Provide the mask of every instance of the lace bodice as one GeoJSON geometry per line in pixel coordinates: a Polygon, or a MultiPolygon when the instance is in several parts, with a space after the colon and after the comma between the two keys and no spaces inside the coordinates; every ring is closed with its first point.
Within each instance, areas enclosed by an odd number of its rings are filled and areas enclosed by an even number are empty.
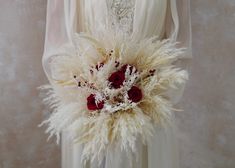
{"type": "Polygon", "coordinates": [[[130,34],[133,30],[133,19],[134,15],[135,3],[136,0],[107,0],[107,5],[109,18],[109,22],[111,26],[116,32],[121,31],[124,33],[130,34]]]}

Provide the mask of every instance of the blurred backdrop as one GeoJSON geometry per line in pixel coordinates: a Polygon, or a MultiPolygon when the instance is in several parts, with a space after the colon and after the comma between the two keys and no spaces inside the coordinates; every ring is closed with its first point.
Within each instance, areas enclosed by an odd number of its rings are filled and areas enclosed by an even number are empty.
{"type": "MultiPolygon", "coordinates": [[[[235,168],[235,70],[235,0],[191,0],[191,7],[192,26],[193,44],[193,56],[190,79],[186,87],[183,99],[179,105],[185,111],[176,113],[179,128],[181,164],[181,168],[235,168]]],[[[46,15],[46,0],[0,0],[0,168],[59,168],[61,160],[60,151],[60,147],[56,145],[54,140],[46,141],[48,136],[44,134],[45,128],[38,128],[37,126],[48,114],[44,109],[37,87],[47,83],[41,64],[41,59],[43,52],[44,39],[46,15]]]]}

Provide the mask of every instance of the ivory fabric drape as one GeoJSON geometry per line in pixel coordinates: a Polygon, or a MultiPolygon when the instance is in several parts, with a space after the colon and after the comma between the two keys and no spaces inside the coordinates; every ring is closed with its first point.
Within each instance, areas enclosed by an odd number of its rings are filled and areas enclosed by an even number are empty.
{"type": "MultiPolygon", "coordinates": [[[[56,55],[61,53],[60,47],[64,45],[73,45],[73,33],[86,32],[94,35],[100,31],[99,27],[110,27],[109,1],[114,1],[112,0],[48,0],[47,15],[47,20],[44,52],[43,59],[43,66],[49,80],[51,82],[50,62],[56,55]]],[[[169,38],[174,42],[179,41],[178,47],[186,47],[186,52],[180,61],[180,65],[187,66],[188,59],[191,58],[191,36],[189,0],[134,0],[133,14],[130,36],[135,40],[139,40],[157,35],[160,39],[169,38]]],[[[178,168],[178,155],[176,135],[177,133],[174,124],[173,125],[163,129],[161,128],[156,128],[152,141],[148,145],[143,145],[139,142],[137,153],[138,153],[138,160],[128,160],[123,151],[117,149],[108,151],[107,155],[101,167],[108,168],[129,168],[130,166],[129,162],[132,162],[132,168],[178,168]]],[[[62,168],[84,168],[80,161],[82,145],[73,144],[72,140],[68,136],[70,130],[64,130],[62,137],[62,168]]],[[[180,90],[169,92],[170,97],[174,103],[178,102],[183,92],[183,85],[180,90]]],[[[87,168],[98,168],[96,163],[94,162],[86,165],[87,168]]]]}

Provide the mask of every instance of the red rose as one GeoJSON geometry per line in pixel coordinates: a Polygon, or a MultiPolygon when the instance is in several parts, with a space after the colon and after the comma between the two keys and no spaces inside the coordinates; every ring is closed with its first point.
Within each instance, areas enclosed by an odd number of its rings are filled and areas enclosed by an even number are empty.
{"type": "Polygon", "coordinates": [[[136,103],[139,102],[142,98],[142,93],[141,89],[137,88],[139,87],[133,86],[132,87],[128,92],[129,101],[130,99],[131,101],[136,103]]]}
{"type": "Polygon", "coordinates": [[[110,77],[109,76],[108,80],[111,84],[112,87],[116,89],[121,87],[122,86],[125,79],[125,72],[121,71],[117,71],[117,72],[112,73],[110,77]]]}
{"type": "Polygon", "coordinates": [[[102,109],[104,105],[104,101],[102,101],[96,104],[95,96],[96,95],[92,94],[88,97],[87,98],[87,106],[89,110],[98,110],[102,109]]]}

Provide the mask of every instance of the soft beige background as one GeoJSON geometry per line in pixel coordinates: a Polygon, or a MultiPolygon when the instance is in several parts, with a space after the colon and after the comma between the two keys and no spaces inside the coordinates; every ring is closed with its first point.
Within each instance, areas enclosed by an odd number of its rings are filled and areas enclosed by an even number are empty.
{"type": "MultiPolygon", "coordinates": [[[[181,104],[185,111],[177,113],[177,119],[180,131],[179,135],[180,139],[181,159],[182,168],[235,168],[235,74],[235,0],[191,0],[193,41],[193,61],[191,71],[191,78],[186,88],[181,104]]],[[[37,128],[37,126],[48,114],[43,110],[43,106],[40,102],[39,94],[36,87],[47,82],[41,66],[41,57],[43,50],[46,9],[46,0],[0,0],[0,115],[0,168],[60,168],[60,148],[54,144],[53,140],[46,142],[46,136],[43,132],[45,128],[37,128]]]]}
{"type": "Polygon", "coordinates": [[[46,0],[0,0],[0,87],[0,168],[60,168],[60,151],[58,146],[54,145],[54,141],[46,142],[46,135],[44,135],[44,129],[38,128],[37,126],[45,116],[42,104],[41,104],[37,88],[38,86],[47,82],[41,64],[41,58],[43,50],[46,9],[46,0]]]}

